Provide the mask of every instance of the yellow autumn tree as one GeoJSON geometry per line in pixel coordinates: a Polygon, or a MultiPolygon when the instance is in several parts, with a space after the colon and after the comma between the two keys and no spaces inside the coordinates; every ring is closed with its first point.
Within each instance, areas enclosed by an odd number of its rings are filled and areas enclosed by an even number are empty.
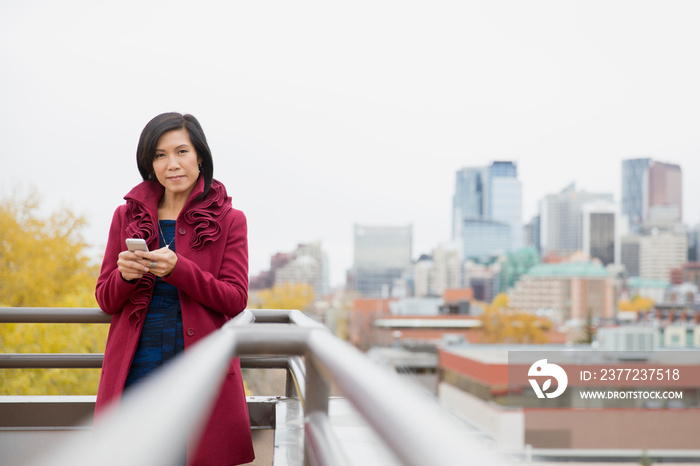
{"type": "Polygon", "coordinates": [[[273,286],[272,288],[261,290],[257,293],[257,298],[254,303],[249,303],[250,308],[267,309],[286,309],[290,310],[295,309],[303,311],[305,309],[315,301],[315,294],[313,289],[310,285],[301,283],[283,283],[273,286]]]}
{"type": "Polygon", "coordinates": [[[485,306],[484,312],[480,317],[484,334],[484,342],[493,344],[500,343],[547,343],[545,332],[551,325],[544,319],[540,318],[533,314],[519,310],[510,309],[508,305],[508,298],[506,294],[501,293],[494,298],[490,305],[485,306]]]}
{"type": "MultiPolygon", "coordinates": [[[[17,195],[0,200],[0,307],[97,307],[94,291],[99,268],[86,254],[87,246],[80,233],[86,224],[85,219],[66,208],[58,210],[46,218],[41,218],[39,196],[35,191],[23,197],[17,195]]],[[[103,352],[108,325],[89,324],[0,324],[0,353],[70,353],[103,352]]],[[[0,369],[0,395],[40,395],[95,394],[99,380],[99,369],[68,370],[64,369],[0,369]]]]}
{"type": "Polygon", "coordinates": [[[618,303],[618,310],[621,311],[635,311],[633,312],[645,311],[653,309],[655,304],[654,300],[636,295],[632,300],[620,300],[618,303]]]}

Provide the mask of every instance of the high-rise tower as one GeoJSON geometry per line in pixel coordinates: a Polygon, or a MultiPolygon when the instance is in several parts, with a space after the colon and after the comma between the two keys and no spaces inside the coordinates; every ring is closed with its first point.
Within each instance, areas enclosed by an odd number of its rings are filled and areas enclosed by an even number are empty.
{"type": "Polygon", "coordinates": [[[660,162],[648,158],[622,160],[622,214],[627,217],[631,232],[640,233],[645,227],[664,226],[671,226],[682,221],[682,171],[679,165],[660,162]]]}
{"type": "Polygon", "coordinates": [[[387,297],[392,295],[395,284],[409,269],[412,263],[412,225],[395,227],[385,226],[368,226],[355,224],[354,231],[353,289],[365,297],[387,297]]]}
{"type": "Polygon", "coordinates": [[[644,206],[644,179],[647,168],[651,162],[651,158],[637,158],[637,159],[622,160],[622,215],[627,217],[631,231],[640,231],[643,224],[644,206]]]}
{"type": "Polygon", "coordinates": [[[613,195],[609,193],[591,193],[583,191],[577,191],[573,183],[559,193],[547,195],[540,202],[540,234],[541,254],[546,255],[551,253],[566,256],[583,249],[584,228],[583,221],[583,211],[584,205],[601,201],[611,203],[613,202],[613,195]]]}
{"type": "Polygon", "coordinates": [[[453,239],[462,245],[462,251],[465,256],[474,255],[491,255],[517,249],[523,246],[522,204],[522,190],[521,183],[517,178],[517,165],[510,161],[496,161],[485,167],[469,167],[458,171],[456,175],[455,194],[453,200],[453,239]]]}

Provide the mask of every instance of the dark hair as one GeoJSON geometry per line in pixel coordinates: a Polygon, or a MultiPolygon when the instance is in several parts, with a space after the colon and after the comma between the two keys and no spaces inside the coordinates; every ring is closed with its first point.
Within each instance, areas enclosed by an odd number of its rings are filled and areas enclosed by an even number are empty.
{"type": "Polygon", "coordinates": [[[143,180],[155,179],[153,164],[156,152],[157,142],[162,135],[169,131],[181,129],[186,129],[196,152],[201,161],[201,174],[205,182],[202,197],[207,194],[211,186],[213,178],[213,159],[203,130],[197,119],[191,115],[173,112],[161,114],[153,118],[144,128],[140,137],[137,149],[137,165],[143,180]]]}

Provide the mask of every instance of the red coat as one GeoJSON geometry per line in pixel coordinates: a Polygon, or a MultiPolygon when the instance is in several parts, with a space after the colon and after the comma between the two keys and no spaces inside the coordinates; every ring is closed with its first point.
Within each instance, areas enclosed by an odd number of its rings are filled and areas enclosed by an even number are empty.
{"type": "MultiPolygon", "coordinates": [[[[195,342],[221,327],[224,323],[245,309],[248,295],[248,258],[246,218],[242,212],[234,209],[223,185],[215,180],[204,201],[194,199],[203,192],[203,180],[201,176],[176,222],[175,248],[178,258],[175,270],[163,280],[178,287],[182,313],[185,352],[195,342]]],[[[103,262],[96,289],[96,298],[101,309],[112,316],[96,404],[96,413],[120,398],[139,339],[145,316],[152,295],[155,277],[149,273],[134,283],[125,282],[117,268],[117,255],[126,248],[125,239],[131,237],[145,238],[150,250],[158,249],[158,204],[165,190],[157,181],[144,181],[125,196],[127,203],[118,207],[113,217],[103,262]]],[[[190,455],[192,465],[233,465],[252,461],[254,457],[248,413],[239,360],[234,358],[196,454],[190,455]]]]}

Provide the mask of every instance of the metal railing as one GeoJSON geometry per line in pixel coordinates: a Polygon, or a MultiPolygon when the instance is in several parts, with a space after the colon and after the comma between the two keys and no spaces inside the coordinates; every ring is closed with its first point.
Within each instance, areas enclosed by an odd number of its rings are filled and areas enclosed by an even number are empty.
{"type": "MultiPolygon", "coordinates": [[[[374,364],[355,348],[331,335],[327,328],[298,311],[264,310],[246,310],[219,330],[202,340],[124,398],[118,409],[114,408],[103,414],[94,429],[94,441],[87,445],[83,443],[68,444],[39,463],[43,466],[62,465],[171,465],[184,456],[184,450],[176,448],[196,440],[221,385],[231,357],[237,356],[261,367],[279,367],[284,359],[291,375],[288,379],[287,391],[298,392],[304,413],[304,463],[308,465],[335,466],[349,464],[343,447],[334,434],[328,413],[331,383],[346,398],[402,464],[412,466],[481,464],[505,464],[504,460],[465,433],[465,427],[416,387],[402,380],[395,374],[374,364]]],[[[33,322],[46,322],[47,314],[59,315],[64,309],[31,310],[29,317],[23,309],[0,309],[0,322],[25,322],[31,316],[33,322]]],[[[109,321],[109,316],[97,318],[94,310],[71,310],[71,316],[89,315],[101,322],[109,321]]],[[[21,365],[17,355],[3,355],[0,362],[21,365]]],[[[60,364],[73,365],[73,355],[63,357],[60,364]]]]}
{"type": "MultiPolygon", "coordinates": [[[[110,324],[111,316],[103,312],[98,308],[60,308],[40,307],[24,308],[0,307],[0,323],[65,324],[110,324]]],[[[102,367],[104,353],[0,353],[0,369],[98,369],[102,367]]],[[[304,367],[300,357],[296,356],[288,357],[275,357],[245,356],[241,358],[241,368],[252,369],[287,369],[287,377],[286,396],[298,396],[304,393],[304,367]]],[[[262,321],[274,319],[276,312],[270,312],[262,321]]]]}

